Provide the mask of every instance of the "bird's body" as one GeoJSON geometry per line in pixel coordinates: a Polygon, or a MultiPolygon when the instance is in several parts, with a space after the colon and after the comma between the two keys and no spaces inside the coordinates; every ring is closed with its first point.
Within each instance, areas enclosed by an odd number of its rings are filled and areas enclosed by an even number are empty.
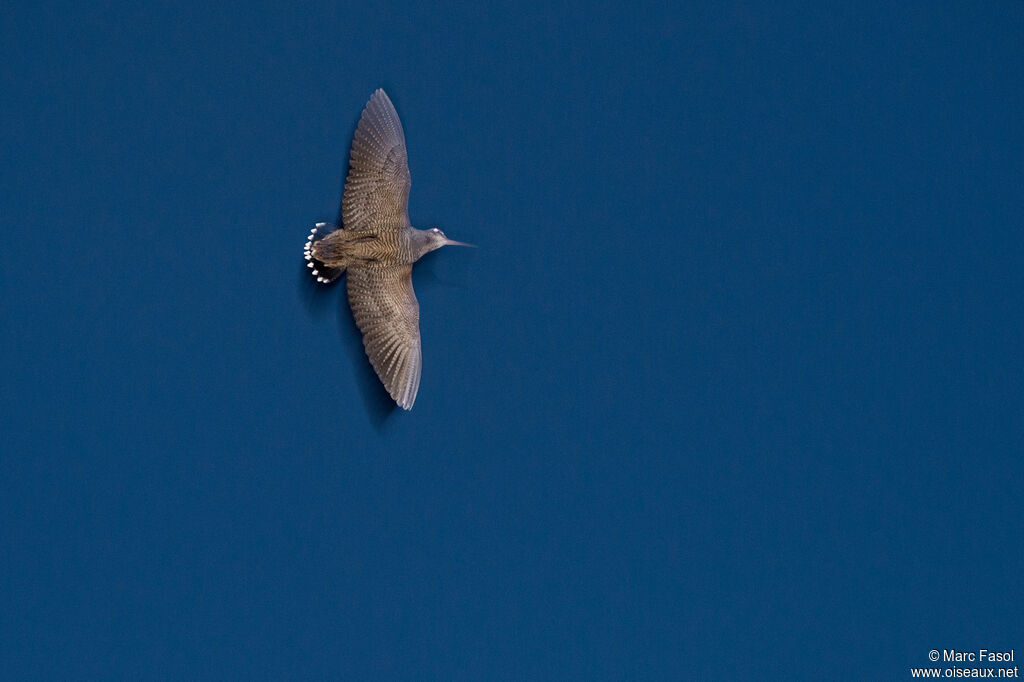
{"type": "MultiPolygon", "coordinates": [[[[432,248],[429,239],[424,239],[418,233],[429,232],[410,227],[391,230],[337,230],[330,232],[317,241],[315,233],[311,246],[312,256],[325,264],[328,269],[332,267],[340,268],[357,266],[392,265],[411,265],[432,248]]],[[[317,230],[330,229],[326,224],[318,224],[317,230]]]]}
{"type": "Polygon", "coordinates": [[[304,249],[307,265],[320,283],[331,283],[347,271],[349,304],[362,335],[366,353],[386,389],[399,406],[410,410],[416,397],[420,380],[422,357],[419,328],[419,308],[411,283],[411,265],[425,254],[447,244],[462,245],[445,237],[439,229],[421,230],[412,227],[408,216],[409,174],[404,135],[397,113],[383,90],[377,90],[366,105],[354,137],[342,204],[343,229],[321,223],[313,229],[304,249]]]}

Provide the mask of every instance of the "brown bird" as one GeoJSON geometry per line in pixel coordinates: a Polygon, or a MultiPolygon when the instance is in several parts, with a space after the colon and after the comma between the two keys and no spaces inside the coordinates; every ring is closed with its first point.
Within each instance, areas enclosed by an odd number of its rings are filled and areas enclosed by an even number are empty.
{"type": "Polygon", "coordinates": [[[411,183],[403,128],[392,102],[382,89],[377,89],[363,110],[351,147],[350,166],[342,198],[342,228],[320,222],[312,230],[303,250],[307,265],[320,283],[330,284],[347,271],[348,300],[355,320],[362,333],[366,354],[387,391],[400,407],[410,411],[416,398],[420,382],[422,361],[418,304],[411,281],[412,264],[425,254],[446,245],[472,246],[449,239],[437,228],[423,230],[412,227],[408,214],[408,200],[411,183]]]}

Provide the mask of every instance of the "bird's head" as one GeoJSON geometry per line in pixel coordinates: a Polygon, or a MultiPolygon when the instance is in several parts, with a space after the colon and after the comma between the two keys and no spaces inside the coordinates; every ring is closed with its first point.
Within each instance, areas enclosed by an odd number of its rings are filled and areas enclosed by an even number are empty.
{"type": "Polygon", "coordinates": [[[472,247],[473,245],[449,239],[446,236],[439,228],[432,228],[426,231],[426,232],[430,241],[430,250],[435,250],[447,245],[472,247]]]}

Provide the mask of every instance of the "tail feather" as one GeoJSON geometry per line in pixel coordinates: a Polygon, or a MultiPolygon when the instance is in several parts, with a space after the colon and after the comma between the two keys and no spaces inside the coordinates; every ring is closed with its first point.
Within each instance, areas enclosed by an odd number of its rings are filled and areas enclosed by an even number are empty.
{"type": "Polygon", "coordinates": [[[313,255],[313,245],[334,231],[338,229],[336,226],[324,223],[317,223],[311,232],[304,247],[304,257],[307,262],[307,267],[311,269],[312,276],[316,277],[318,282],[326,284],[335,281],[345,270],[345,266],[328,266],[313,255]]]}

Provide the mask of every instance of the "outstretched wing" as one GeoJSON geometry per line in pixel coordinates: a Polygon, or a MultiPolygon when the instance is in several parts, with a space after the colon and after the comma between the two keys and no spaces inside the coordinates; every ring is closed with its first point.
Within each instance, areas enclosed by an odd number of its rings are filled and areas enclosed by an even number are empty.
{"type": "Polygon", "coordinates": [[[421,375],[421,351],[419,327],[419,306],[413,290],[411,275],[412,265],[351,267],[347,270],[347,286],[349,302],[356,322],[363,335],[364,348],[371,363],[388,392],[398,405],[407,410],[411,409],[416,397],[421,375]]]}
{"type": "Polygon", "coordinates": [[[409,225],[408,210],[408,198],[411,184],[403,128],[393,105],[383,89],[378,89],[371,97],[363,112],[351,145],[350,166],[343,194],[342,205],[343,228],[347,230],[395,230],[409,225]]]}

